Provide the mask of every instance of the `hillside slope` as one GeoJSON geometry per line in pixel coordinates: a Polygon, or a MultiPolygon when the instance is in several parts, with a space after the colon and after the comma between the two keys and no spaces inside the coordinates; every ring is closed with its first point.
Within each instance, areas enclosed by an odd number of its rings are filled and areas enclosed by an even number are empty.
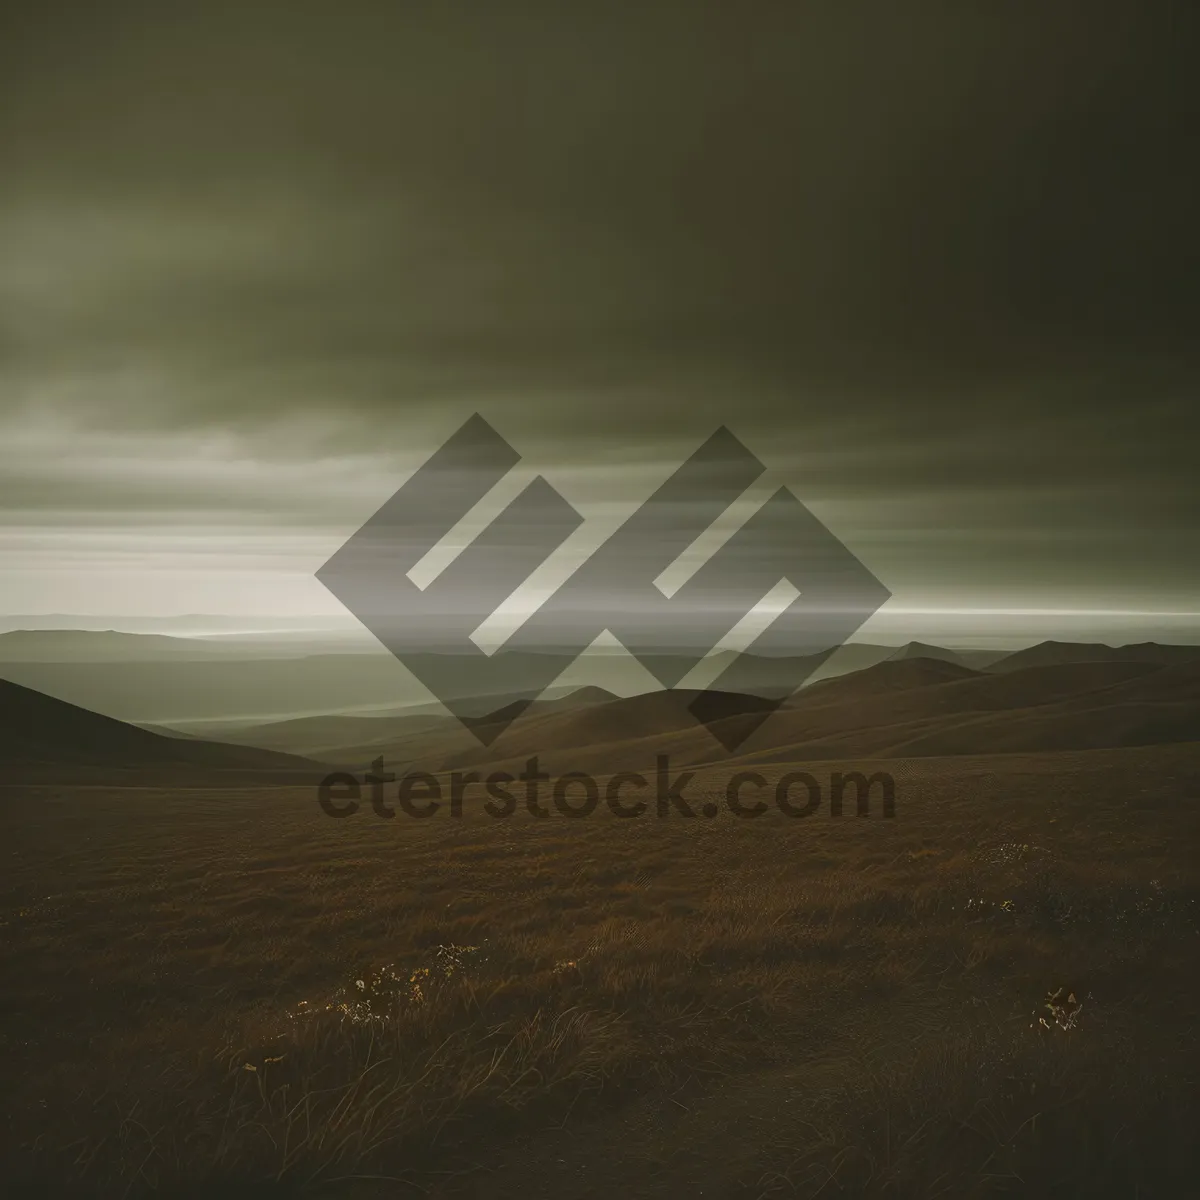
{"type": "MultiPolygon", "coordinates": [[[[738,748],[736,762],[797,762],[836,758],[914,757],[1127,746],[1200,740],[1200,664],[1160,669],[1144,663],[1084,662],[991,676],[937,660],[909,659],[885,662],[851,676],[819,684],[798,694],[738,748]]],[[[694,692],[658,692],[569,711],[550,710],[521,719],[485,749],[451,722],[369,750],[399,769],[438,771],[458,768],[519,767],[536,755],[543,770],[603,773],[653,769],[657,756],[666,754],[675,766],[731,761],[710,732],[694,720],[687,707],[694,692]]],[[[365,761],[364,746],[338,752],[338,762],[365,761]]]]}
{"type": "Polygon", "coordinates": [[[307,759],[256,748],[235,746],[158,734],[76,706],[0,678],[0,765],[8,777],[24,774],[50,775],[61,771],[82,779],[106,776],[112,772],[171,772],[234,773],[248,776],[278,775],[307,780],[318,778],[322,768],[307,759]]]}

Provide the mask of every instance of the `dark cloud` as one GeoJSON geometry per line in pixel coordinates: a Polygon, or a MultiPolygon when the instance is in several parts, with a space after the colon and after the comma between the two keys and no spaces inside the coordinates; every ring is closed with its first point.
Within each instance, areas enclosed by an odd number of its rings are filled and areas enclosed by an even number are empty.
{"type": "MultiPolygon", "coordinates": [[[[901,572],[996,587],[1003,572],[1034,590],[1076,570],[1080,587],[1200,594],[1200,556],[1184,551],[1199,514],[1194,463],[1200,320],[1200,176],[1192,163],[1199,107],[1189,52],[1195,19],[1183,5],[637,5],[511,3],[378,5],[33,6],[9,22],[0,53],[0,304],[3,313],[0,388],[6,428],[36,429],[52,418],[69,431],[29,443],[102,458],[113,430],[169,440],[228,433],[250,459],[310,461],[339,513],[355,502],[329,482],[328,462],[375,454],[381,476],[479,408],[527,451],[566,464],[670,463],[721,422],[796,473],[799,493],[854,516],[859,536],[901,572]]],[[[195,472],[182,478],[127,462],[68,474],[27,459],[8,474],[7,510],[80,508],[244,511],[280,521],[315,509],[320,487],[195,472]]]]}

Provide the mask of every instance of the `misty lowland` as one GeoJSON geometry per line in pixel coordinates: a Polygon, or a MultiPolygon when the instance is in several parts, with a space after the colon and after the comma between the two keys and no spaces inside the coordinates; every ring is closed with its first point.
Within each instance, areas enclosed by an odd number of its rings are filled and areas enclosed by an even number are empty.
{"type": "Polygon", "coordinates": [[[0,635],[2,1057],[6,1064],[2,1158],[13,1195],[500,1196],[1174,1196],[1197,1169],[1197,969],[1200,929],[1200,646],[1045,643],[1008,653],[851,643],[729,757],[675,691],[617,695],[599,685],[553,690],[486,746],[444,711],[384,682],[397,665],[387,654],[307,652],[303,643],[84,631],[20,630],[0,635]],[[362,779],[381,758],[388,773],[510,770],[536,755],[548,774],[653,774],[658,754],[687,775],[686,804],[621,820],[604,806],[573,820],[544,796],[546,815],[488,816],[483,787],[467,785],[458,814],[376,816],[364,786],[354,815],[332,820],[317,803],[318,782],[334,770],[362,779]],[[837,772],[890,777],[895,808],[886,816],[880,788],[832,813],[828,793],[801,819],[770,805],[748,819],[725,804],[729,778],[750,771],[769,789],[791,772],[824,782],[837,772]],[[309,712],[321,692],[341,700],[340,711],[309,712]]]}

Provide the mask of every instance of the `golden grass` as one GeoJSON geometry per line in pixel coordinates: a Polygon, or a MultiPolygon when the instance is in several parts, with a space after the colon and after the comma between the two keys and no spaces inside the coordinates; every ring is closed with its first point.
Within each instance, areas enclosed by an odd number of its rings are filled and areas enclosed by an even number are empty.
{"type": "MultiPolygon", "coordinates": [[[[42,1194],[524,1195],[917,1196],[1177,1194],[1194,1156],[1200,751],[1180,748],[896,764],[897,817],[697,818],[488,819],[468,800],[462,821],[323,817],[310,790],[7,789],[3,795],[5,876],[0,895],[4,998],[0,1046],[9,1074],[1,1155],[12,1187],[42,1194]],[[1059,987],[1081,1006],[1067,1028],[1038,1018],[1059,987]]],[[[717,770],[688,790],[700,797],[725,783],[717,770]]]]}

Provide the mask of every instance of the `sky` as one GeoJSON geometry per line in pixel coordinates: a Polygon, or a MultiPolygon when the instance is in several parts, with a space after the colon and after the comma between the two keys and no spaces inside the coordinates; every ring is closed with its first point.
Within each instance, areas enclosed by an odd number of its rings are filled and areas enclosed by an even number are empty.
{"type": "Polygon", "coordinates": [[[601,536],[723,424],[844,541],[894,596],[875,621],[891,630],[1071,634],[1118,624],[1130,637],[1199,638],[1200,175],[1193,165],[1200,90],[1187,53],[1197,19],[1184,4],[1094,5],[539,4],[501,4],[30,5],[5,17],[0,44],[0,608],[5,614],[229,614],[258,619],[344,613],[312,574],[451,433],[478,411],[522,453],[522,472],[545,475],[601,536]]]}

